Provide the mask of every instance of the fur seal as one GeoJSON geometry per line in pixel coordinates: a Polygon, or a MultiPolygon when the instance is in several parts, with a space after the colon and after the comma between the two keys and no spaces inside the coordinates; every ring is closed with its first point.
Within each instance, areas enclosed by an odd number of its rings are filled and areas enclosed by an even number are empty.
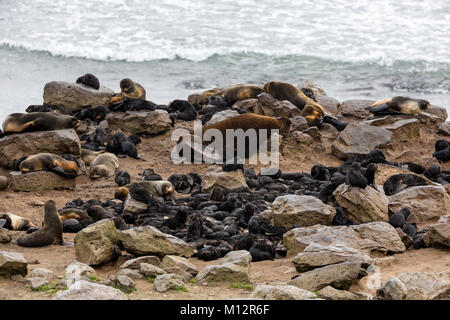
{"type": "Polygon", "coordinates": [[[112,97],[110,101],[111,104],[127,99],[135,99],[146,100],[146,92],[144,88],[138,83],[128,78],[125,78],[120,81],[120,84],[121,92],[112,97]]]}
{"type": "Polygon", "coordinates": [[[101,154],[105,152],[104,150],[98,152],[83,148],[81,148],[81,158],[85,165],[89,166],[99,154],[101,154]]]}
{"type": "Polygon", "coordinates": [[[341,121],[336,118],[329,116],[324,116],[323,121],[325,123],[331,124],[332,125],[339,131],[343,131],[346,127],[348,124],[348,123],[341,121]]]}
{"type": "Polygon", "coordinates": [[[395,228],[403,228],[403,224],[404,225],[406,220],[411,213],[409,209],[405,207],[401,209],[395,213],[391,215],[389,219],[389,223],[395,228]]]}
{"type": "Polygon", "coordinates": [[[383,185],[383,189],[386,195],[390,196],[398,193],[409,187],[427,185],[426,180],[419,176],[411,174],[395,174],[386,180],[383,185]]]}
{"type": "Polygon", "coordinates": [[[415,99],[407,97],[399,96],[394,97],[386,99],[375,102],[369,110],[375,114],[381,115],[404,114],[418,114],[430,107],[430,103],[428,101],[421,99],[415,99]]]}
{"type": "Polygon", "coordinates": [[[79,220],[77,221],[83,220],[87,220],[91,219],[85,210],[83,210],[75,208],[67,208],[59,211],[58,214],[59,216],[61,221],[64,222],[65,220],[74,219],[79,220]]]}
{"type": "Polygon", "coordinates": [[[114,176],[116,172],[119,167],[119,162],[117,158],[114,154],[108,152],[98,155],[90,165],[90,171],[89,176],[90,174],[91,179],[95,179],[103,177],[109,177],[114,176]]]}
{"type": "Polygon", "coordinates": [[[89,119],[93,121],[100,121],[104,120],[109,111],[105,106],[95,106],[97,107],[93,107],[81,110],[74,115],[76,118],[80,120],[89,119]]]}
{"type": "Polygon", "coordinates": [[[119,111],[123,112],[130,111],[153,111],[156,109],[163,109],[165,108],[152,102],[147,100],[137,99],[125,99],[121,101],[119,101],[109,106],[110,111],[119,111]]]}
{"type": "Polygon", "coordinates": [[[431,155],[434,157],[438,160],[442,162],[446,162],[450,160],[450,142],[449,142],[445,140],[437,140],[435,144],[435,152],[431,155]]]}
{"type": "Polygon", "coordinates": [[[14,113],[7,116],[2,125],[3,131],[6,134],[18,133],[30,131],[36,131],[55,130],[73,128],[77,128],[80,123],[78,119],[72,116],[64,115],[56,113],[46,112],[35,112],[26,114],[20,113],[14,113]]]}
{"type": "Polygon", "coordinates": [[[301,110],[307,105],[315,103],[312,99],[306,96],[302,91],[298,89],[294,86],[288,83],[284,82],[271,81],[266,83],[265,83],[263,88],[265,92],[270,94],[276,99],[281,100],[287,100],[296,106],[301,110]]]}
{"type": "MultiPolygon", "coordinates": [[[[142,187],[148,192],[152,195],[166,197],[171,195],[175,192],[175,188],[170,181],[159,180],[161,181],[141,181],[134,184],[142,187]]],[[[127,184],[117,189],[115,193],[115,198],[120,200],[124,199],[128,195],[131,184],[127,184]]]]}
{"type": "Polygon", "coordinates": [[[124,171],[120,171],[116,174],[115,178],[115,182],[121,187],[125,185],[130,184],[130,182],[131,178],[128,172],[124,171]]]}
{"type": "Polygon", "coordinates": [[[17,242],[20,246],[29,247],[40,247],[50,245],[54,243],[59,244],[63,244],[63,228],[62,223],[57,213],[55,203],[52,199],[45,204],[44,209],[44,227],[30,234],[25,235],[19,238],[17,242]]]}
{"type": "Polygon", "coordinates": [[[40,112],[54,112],[59,113],[65,115],[69,115],[71,116],[73,114],[71,110],[65,107],[47,104],[42,104],[44,105],[31,105],[25,110],[27,113],[40,112]]]}
{"type": "Polygon", "coordinates": [[[169,113],[175,115],[176,119],[184,121],[190,121],[195,120],[197,116],[197,112],[195,106],[188,101],[178,99],[173,101],[168,105],[169,113]]]}
{"type": "Polygon", "coordinates": [[[12,230],[25,231],[28,229],[32,227],[36,227],[36,225],[29,220],[14,214],[8,213],[2,213],[4,214],[0,214],[0,219],[2,219],[6,220],[6,221],[3,227],[6,229],[12,230]]]}
{"type": "Polygon", "coordinates": [[[351,167],[347,172],[346,177],[346,181],[344,182],[348,185],[354,186],[363,189],[367,187],[368,183],[367,178],[362,175],[360,163],[356,162],[354,162],[351,167]]]}
{"type": "Polygon", "coordinates": [[[44,170],[51,171],[60,175],[67,178],[73,178],[77,176],[78,168],[77,163],[73,161],[69,161],[55,154],[47,153],[41,153],[29,156],[21,162],[19,167],[20,171],[25,173],[28,172],[39,171],[44,170]]]}
{"type": "Polygon", "coordinates": [[[95,75],[88,73],[80,77],[76,80],[76,83],[80,83],[90,87],[96,90],[97,90],[100,88],[100,84],[99,80],[95,75]]]}
{"type": "Polygon", "coordinates": [[[240,84],[223,89],[215,94],[224,98],[228,105],[231,106],[238,101],[243,100],[256,98],[256,96],[265,91],[261,87],[254,85],[246,85],[240,84]]]}
{"type": "Polygon", "coordinates": [[[367,179],[368,183],[368,185],[372,187],[377,190],[378,190],[375,184],[375,174],[378,168],[377,164],[375,163],[369,163],[367,166],[367,168],[365,174],[365,178],[367,179]]]}

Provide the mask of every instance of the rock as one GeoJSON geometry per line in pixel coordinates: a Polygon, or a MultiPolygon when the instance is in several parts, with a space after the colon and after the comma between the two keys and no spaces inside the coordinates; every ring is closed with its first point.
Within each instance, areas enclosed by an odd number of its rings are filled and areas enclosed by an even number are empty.
{"type": "Polygon", "coordinates": [[[396,228],[396,230],[401,240],[405,246],[405,248],[408,248],[412,246],[413,244],[413,239],[406,234],[401,228],[396,228]]]}
{"type": "Polygon", "coordinates": [[[317,84],[313,81],[309,80],[302,80],[295,86],[300,90],[303,88],[307,88],[312,90],[315,96],[322,95],[326,95],[325,91],[317,84]]]}
{"type": "Polygon", "coordinates": [[[9,182],[8,178],[4,176],[0,176],[0,190],[4,190],[8,188],[9,182]]]}
{"type": "Polygon", "coordinates": [[[387,266],[395,262],[396,260],[397,259],[393,256],[385,256],[387,257],[382,257],[376,258],[376,260],[375,265],[381,267],[387,266]]]}
{"type": "Polygon", "coordinates": [[[297,144],[308,146],[312,145],[314,143],[314,139],[308,134],[299,131],[295,131],[290,134],[293,138],[297,144]]]}
{"type": "Polygon", "coordinates": [[[306,130],[310,127],[309,126],[306,119],[302,116],[297,116],[290,118],[290,119],[292,123],[291,127],[291,131],[301,131],[306,130]]]}
{"type": "Polygon", "coordinates": [[[254,290],[250,296],[250,298],[254,299],[273,300],[305,300],[316,299],[317,297],[315,294],[309,291],[301,289],[291,285],[279,285],[275,286],[271,285],[258,285],[254,290]]]}
{"type": "Polygon", "coordinates": [[[339,245],[348,247],[371,254],[388,253],[400,253],[405,251],[405,247],[394,228],[389,223],[383,222],[372,222],[363,224],[350,226],[325,226],[317,225],[309,227],[297,228],[291,230],[284,234],[283,239],[283,243],[287,250],[287,255],[292,256],[304,251],[307,246],[313,243],[324,246],[335,246],[339,245]]]}
{"type": "Polygon", "coordinates": [[[280,196],[275,199],[272,204],[272,209],[273,213],[272,217],[275,226],[282,226],[289,230],[293,224],[298,224],[305,227],[311,226],[316,224],[329,225],[333,219],[333,218],[336,213],[336,209],[324,203],[315,197],[302,195],[286,195],[284,196],[280,196]]]}
{"type": "Polygon", "coordinates": [[[320,297],[329,300],[360,300],[359,296],[356,295],[348,291],[342,290],[338,290],[330,286],[327,286],[317,292],[320,297]]]}
{"type": "Polygon", "coordinates": [[[238,265],[231,263],[224,263],[219,265],[209,265],[204,268],[197,274],[196,278],[198,282],[220,282],[243,283],[251,283],[249,276],[248,269],[238,265]]]}
{"type": "Polygon", "coordinates": [[[155,111],[128,111],[124,113],[122,112],[112,112],[107,115],[106,118],[110,130],[121,130],[125,132],[130,132],[135,134],[154,135],[170,130],[171,126],[171,121],[168,112],[157,108],[155,111]]]}
{"type": "Polygon", "coordinates": [[[330,124],[326,123],[322,123],[320,130],[320,134],[321,138],[325,138],[330,140],[333,141],[338,137],[340,133],[335,127],[330,124]]]}
{"type": "Polygon", "coordinates": [[[6,275],[7,276],[18,274],[23,276],[27,275],[28,270],[27,269],[27,262],[22,254],[20,253],[4,251],[0,251],[0,276],[6,275]]]}
{"type": "Polygon", "coordinates": [[[202,178],[202,192],[210,192],[214,186],[218,186],[222,187],[226,189],[248,188],[242,170],[237,170],[225,172],[218,167],[212,167],[207,169],[202,178]]]}
{"type": "Polygon", "coordinates": [[[189,281],[194,277],[192,274],[181,268],[176,266],[171,266],[173,267],[166,267],[164,270],[167,272],[165,273],[180,275],[184,282],[188,282],[189,281]]]}
{"type": "Polygon", "coordinates": [[[141,263],[140,268],[140,273],[146,277],[156,277],[160,275],[168,273],[166,271],[151,264],[147,263],[141,263]]]}
{"type": "Polygon", "coordinates": [[[333,193],[339,206],[341,206],[345,211],[349,218],[356,222],[361,223],[376,221],[389,221],[388,209],[389,199],[382,193],[369,186],[364,189],[350,186],[342,183],[333,193]]]}
{"type": "Polygon", "coordinates": [[[362,123],[349,123],[332,145],[332,151],[338,158],[345,159],[355,157],[361,155],[366,155],[374,149],[382,147],[389,143],[392,137],[392,132],[386,129],[376,127],[362,123]]]}
{"type": "Polygon", "coordinates": [[[321,141],[321,137],[322,137],[321,133],[317,127],[314,126],[302,131],[306,134],[310,135],[314,140],[321,141]]]}
{"type": "Polygon", "coordinates": [[[55,277],[54,273],[50,270],[43,268],[35,268],[37,269],[33,269],[30,274],[30,277],[35,278],[42,278],[46,280],[50,281],[55,278],[55,277]]]}
{"type": "Polygon", "coordinates": [[[298,272],[303,272],[329,265],[345,262],[360,262],[362,266],[367,268],[371,264],[375,264],[375,259],[363,252],[343,245],[329,246],[324,246],[313,243],[306,247],[304,251],[300,253],[291,260],[298,272]]]}
{"type": "Polygon", "coordinates": [[[8,243],[10,242],[12,238],[12,234],[6,229],[4,228],[0,228],[0,243],[8,243]]]}
{"type": "Polygon", "coordinates": [[[340,102],[337,100],[331,97],[324,95],[321,94],[316,96],[316,99],[317,103],[321,105],[324,109],[325,113],[334,116],[338,113],[339,105],[340,107],[340,102]]]}
{"type": "Polygon", "coordinates": [[[76,83],[70,83],[62,81],[53,81],[46,84],[44,88],[44,92],[43,96],[44,100],[44,104],[48,104],[65,107],[73,111],[78,111],[89,106],[96,106],[105,105],[111,98],[114,94],[114,92],[106,87],[102,86],[97,90],[85,85],[76,83]]]}
{"type": "Polygon", "coordinates": [[[421,223],[429,221],[434,221],[439,217],[449,213],[450,203],[450,196],[444,187],[436,185],[431,186],[421,186],[411,187],[389,197],[389,209],[395,212],[404,207],[410,208],[411,216],[413,216],[421,223]]]}
{"type": "Polygon", "coordinates": [[[95,270],[88,265],[75,260],[65,269],[65,274],[67,285],[67,287],[70,287],[75,283],[80,280],[89,280],[93,278],[97,278],[97,274],[96,274],[95,270]]]}
{"type": "Polygon", "coordinates": [[[439,118],[441,121],[442,122],[446,121],[448,117],[447,109],[442,107],[432,105],[431,107],[426,110],[426,112],[435,116],[439,117],[439,118]]]}
{"type": "Polygon", "coordinates": [[[377,295],[382,298],[396,300],[435,300],[450,299],[450,270],[438,273],[426,272],[413,272],[403,273],[395,277],[390,278],[383,287],[377,290],[377,295]]]}
{"type": "Polygon", "coordinates": [[[116,286],[117,286],[127,292],[130,292],[135,290],[135,283],[130,277],[123,275],[118,275],[116,278],[116,286]]]}
{"type": "Polygon", "coordinates": [[[126,276],[132,279],[144,279],[144,275],[142,274],[141,274],[140,270],[132,269],[128,269],[124,268],[126,269],[120,269],[117,275],[119,276],[120,275],[126,276]]]}
{"type": "Polygon", "coordinates": [[[88,226],[77,233],[74,241],[75,243],[75,247],[76,259],[81,262],[90,265],[97,265],[108,262],[116,258],[120,255],[120,251],[117,231],[113,220],[109,219],[104,219],[88,226]]]}
{"type": "Polygon", "coordinates": [[[415,118],[405,119],[399,119],[392,116],[388,116],[383,118],[367,121],[365,122],[372,125],[390,130],[393,134],[392,141],[403,142],[408,141],[415,138],[420,137],[420,133],[419,120],[415,118]],[[381,119],[386,119],[382,122],[381,119]]]}
{"type": "Polygon", "coordinates": [[[182,257],[170,255],[166,255],[163,259],[162,261],[162,265],[164,269],[175,267],[177,267],[189,273],[193,276],[195,277],[198,273],[198,268],[187,260],[187,259],[182,257]]]}
{"type": "Polygon", "coordinates": [[[124,202],[124,213],[138,214],[143,213],[147,211],[148,205],[142,202],[136,200],[131,197],[129,194],[124,202]]]}
{"type": "Polygon", "coordinates": [[[343,101],[340,105],[339,110],[342,115],[347,118],[355,119],[355,120],[368,118],[372,114],[369,110],[375,101],[371,100],[362,100],[355,99],[343,101]]]}
{"type": "Polygon", "coordinates": [[[446,121],[441,124],[440,125],[438,128],[438,133],[443,134],[447,136],[450,136],[450,121],[446,121]]]}
{"type": "Polygon", "coordinates": [[[133,269],[140,270],[140,265],[143,263],[150,264],[162,269],[162,265],[160,259],[156,256],[143,256],[134,259],[130,259],[120,266],[120,269],[133,269]]]}
{"type": "Polygon", "coordinates": [[[361,263],[359,262],[345,262],[343,263],[335,264],[315,269],[301,274],[297,277],[288,282],[289,285],[293,285],[301,289],[308,290],[308,291],[319,290],[327,286],[331,286],[338,289],[348,290],[352,284],[354,280],[358,279],[360,273],[361,263]]]}
{"type": "Polygon", "coordinates": [[[205,125],[208,125],[222,121],[239,115],[239,114],[237,111],[230,109],[226,110],[225,110],[215,113],[211,118],[205,125]]]}
{"type": "Polygon", "coordinates": [[[248,251],[244,250],[236,250],[228,253],[222,258],[217,261],[218,264],[227,264],[229,263],[234,264],[240,266],[244,268],[249,268],[250,266],[250,262],[252,261],[252,257],[250,253],[248,251]]]}
{"type": "Polygon", "coordinates": [[[28,279],[27,280],[28,284],[30,285],[32,289],[38,289],[43,286],[49,284],[49,282],[47,279],[40,277],[33,277],[28,279]]]}
{"type": "Polygon", "coordinates": [[[426,245],[434,247],[435,246],[443,246],[450,247],[450,214],[446,214],[448,215],[441,216],[437,223],[430,226],[423,239],[426,245]]]}
{"type": "Polygon", "coordinates": [[[151,226],[141,226],[132,228],[119,232],[119,238],[123,246],[127,252],[136,255],[155,255],[159,256],[170,255],[179,255],[189,257],[193,255],[194,251],[193,247],[182,240],[171,235],[162,233],[157,229],[151,226]]]}
{"type": "Polygon", "coordinates": [[[279,117],[290,118],[298,116],[300,116],[301,111],[294,105],[290,102],[286,100],[282,101],[275,101],[273,104],[269,105],[262,103],[262,108],[264,115],[274,117],[279,117]]]}
{"type": "Polygon", "coordinates": [[[181,276],[174,274],[164,274],[156,277],[154,283],[154,290],[155,290],[161,293],[165,292],[171,289],[179,288],[184,286],[184,283],[181,276]]]}
{"type": "Polygon", "coordinates": [[[40,191],[44,190],[65,189],[75,189],[76,185],[76,180],[73,178],[66,178],[62,176],[52,172],[48,171],[37,171],[25,173],[18,171],[13,171],[9,173],[10,185],[11,189],[15,191],[40,191]]]}
{"type": "Polygon", "coordinates": [[[262,105],[258,99],[248,99],[244,100],[241,100],[236,102],[232,107],[232,109],[234,109],[238,108],[246,111],[250,113],[263,114],[264,114],[262,110],[262,105]]]}
{"type": "Polygon", "coordinates": [[[105,285],[97,284],[82,280],[75,282],[69,289],[63,291],[59,291],[54,298],[54,300],[128,300],[128,298],[122,291],[105,285]]]}
{"type": "Polygon", "coordinates": [[[60,155],[71,153],[76,156],[80,156],[81,148],[80,141],[77,134],[74,129],[65,129],[61,130],[29,132],[8,135],[0,139],[0,167],[4,167],[11,168],[13,164],[13,160],[26,156],[42,153],[52,153],[60,155]]]}

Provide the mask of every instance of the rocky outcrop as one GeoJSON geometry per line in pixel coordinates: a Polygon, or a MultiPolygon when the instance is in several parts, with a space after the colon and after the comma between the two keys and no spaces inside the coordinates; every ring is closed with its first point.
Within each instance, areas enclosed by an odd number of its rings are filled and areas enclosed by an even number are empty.
{"type": "Polygon", "coordinates": [[[63,130],[28,132],[8,135],[0,139],[0,167],[5,167],[10,168],[13,164],[13,160],[23,157],[40,153],[52,153],[60,155],[71,153],[79,157],[81,150],[80,141],[77,134],[74,129],[65,129],[63,130]]]}
{"type": "Polygon", "coordinates": [[[202,192],[210,192],[214,186],[219,186],[230,190],[240,188],[244,188],[248,187],[244,176],[242,170],[237,170],[226,172],[222,171],[220,167],[212,167],[207,170],[202,178],[202,192]]]}
{"type": "Polygon", "coordinates": [[[171,121],[168,113],[164,110],[158,109],[154,111],[128,111],[124,113],[122,112],[112,112],[107,115],[106,119],[111,130],[121,130],[125,132],[130,132],[135,134],[152,135],[156,135],[171,129],[171,121]]]}
{"type": "Polygon", "coordinates": [[[121,290],[113,288],[109,286],[94,283],[82,280],[76,282],[68,289],[64,291],[59,291],[54,298],[54,300],[128,300],[128,298],[121,290]]]}
{"type": "Polygon", "coordinates": [[[428,230],[424,236],[423,240],[427,246],[443,246],[450,247],[450,214],[446,214],[448,215],[441,216],[437,223],[433,224],[434,225],[429,226],[428,230]]]}
{"type": "Polygon", "coordinates": [[[289,285],[258,285],[254,290],[250,296],[251,299],[276,300],[306,300],[317,299],[317,296],[313,293],[309,291],[301,289],[295,286],[289,285]]]}
{"type": "Polygon", "coordinates": [[[311,226],[317,224],[330,225],[336,212],[335,208],[327,205],[315,197],[311,196],[297,195],[287,195],[278,197],[275,199],[272,205],[272,218],[275,226],[284,226],[287,230],[291,228],[293,224],[298,224],[305,227],[311,226]]]}
{"type": "Polygon", "coordinates": [[[5,251],[0,251],[0,276],[5,276],[16,275],[16,274],[24,276],[28,274],[27,266],[28,264],[24,257],[22,253],[11,252],[5,251]]]}

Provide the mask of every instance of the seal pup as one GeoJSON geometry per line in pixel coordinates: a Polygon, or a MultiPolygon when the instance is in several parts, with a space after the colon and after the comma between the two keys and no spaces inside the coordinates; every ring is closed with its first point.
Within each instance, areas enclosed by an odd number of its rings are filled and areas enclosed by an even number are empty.
{"type": "Polygon", "coordinates": [[[386,195],[390,196],[398,193],[409,187],[418,186],[422,186],[427,185],[426,180],[419,176],[411,174],[395,174],[387,179],[383,185],[383,189],[386,195]]]}
{"type": "Polygon", "coordinates": [[[88,73],[80,77],[76,80],[76,83],[80,83],[90,87],[96,90],[97,90],[100,88],[100,84],[99,80],[95,75],[88,73]]]}
{"type": "Polygon", "coordinates": [[[378,191],[378,190],[375,184],[375,174],[378,168],[377,164],[375,163],[369,163],[365,172],[365,178],[367,179],[368,183],[368,185],[378,191]]]}
{"type": "Polygon", "coordinates": [[[84,210],[79,209],[75,208],[67,208],[60,210],[58,213],[59,216],[61,221],[63,222],[70,219],[75,219],[79,221],[84,220],[89,220],[90,218],[86,211],[84,210]]]}
{"type": "Polygon", "coordinates": [[[448,141],[444,140],[437,140],[435,144],[435,151],[432,155],[433,157],[442,162],[446,162],[450,160],[450,144],[448,141]]]}
{"type": "Polygon", "coordinates": [[[115,182],[121,187],[125,185],[130,184],[131,178],[128,172],[124,171],[120,171],[116,174],[115,178],[115,182]]]}
{"type": "Polygon", "coordinates": [[[20,163],[19,167],[20,171],[24,173],[29,172],[45,170],[53,172],[66,178],[73,178],[77,176],[78,170],[78,166],[76,162],[67,160],[55,154],[47,153],[41,153],[29,156],[20,163]]]}
{"type": "Polygon", "coordinates": [[[362,189],[366,188],[368,184],[367,178],[363,176],[361,170],[361,166],[359,162],[354,162],[349,170],[347,171],[345,184],[346,183],[348,185],[358,187],[362,189]]]}
{"type": "Polygon", "coordinates": [[[391,215],[389,219],[389,223],[395,228],[403,228],[403,224],[404,225],[406,220],[411,213],[409,209],[405,207],[401,209],[392,215],[391,215]]]}
{"type": "Polygon", "coordinates": [[[80,123],[78,119],[74,117],[57,113],[45,112],[35,112],[31,113],[14,113],[7,116],[2,125],[3,131],[5,134],[9,134],[33,131],[58,130],[60,129],[77,128],[80,123]]]}
{"type": "Polygon", "coordinates": [[[85,165],[90,166],[90,165],[94,160],[97,156],[105,152],[104,150],[98,152],[83,148],[81,148],[81,158],[85,165]]]}
{"type": "Polygon", "coordinates": [[[71,116],[73,114],[71,110],[65,107],[47,104],[42,104],[44,105],[31,105],[25,110],[27,113],[40,112],[54,112],[59,113],[65,115],[69,115],[71,116]]]}
{"type": "Polygon", "coordinates": [[[89,119],[93,121],[100,121],[104,120],[109,111],[105,106],[95,106],[97,107],[93,107],[81,110],[74,115],[76,118],[80,120],[89,119]]]}
{"type": "Polygon", "coordinates": [[[169,102],[168,109],[170,114],[174,114],[176,119],[184,121],[191,121],[196,119],[197,117],[197,111],[193,104],[192,105],[189,101],[176,99],[178,100],[173,100],[170,104],[169,102]]]}
{"type": "Polygon", "coordinates": [[[119,162],[117,158],[114,154],[108,152],[98,155],[90,165],[90,170],[89,174],[91,179],[97,179],[103,177],[109,177],[114,176],[116,172],[119,167],[119,162]]]}
{"type": "Polygon", "coordinates": [[[373,104],[369,110],[373,113],[379,115],[384,115],[407,114],[418,114],[426,110],[430,107],[430,103],[428,101],[421,99],[415,99],[407,97],[399,96],[394,97],[378,101],[373,104]]]}
{"type": "MultiPolygon", "coordinates": [[[[175,192],[175,188],[171,182],[162,180],[155,181],[142,181],[134,183],[133,184],[139,186],[143,188],[153,196],[159,196],[166,197],[171,195],[175,192]]],[[[116,199],[120,199],[127,196],[129,192],[129,188],[131,184],[128,184],[121,187],[116,190],[115,195],[121,197],[116,199]]]]}
{"type": "Polygon", "coordinates": [[[120,81],[120,84],[121,92],[113,96],[110,101],[111,104],[127,99],[135,99],[146,100],[146,92],[144,88],[138,83],[128,78],[125,78],[120,81]]]}
{"type": "Polygon", "coordinates": [[[8,213],[3,213],[1,214],[0,215],[0,219],[6,220],[5,221],[3,227],[6,229],[10,230],[25,231],[32,227],[36,227],[36,225],[29,220],[14,214],[8,213]]]}
{"type": "Polygon", "coordinates": [[[18,245],[26,247],[40,247],[50,245],[54,243],[59,244],[63,244],[63,228],[62,223],[57,213],[55,203],[52,199],[51,201],[47,201],[44,207],[44,227],[30,234],[25,235],[21,237],[17,240],[18,245]]]}

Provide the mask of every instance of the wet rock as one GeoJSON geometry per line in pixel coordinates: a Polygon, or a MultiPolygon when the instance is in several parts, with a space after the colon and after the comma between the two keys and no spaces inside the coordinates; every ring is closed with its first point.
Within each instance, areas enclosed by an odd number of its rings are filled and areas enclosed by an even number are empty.
{"type": "Polygon", "coordinates": [[[54,298],[54,300],[128,300],[128,298],[121,290],[113,288],[109,286],[98,284],[93,283],[83,280],[81,280],[76,282],[68,289],[64,291],[59,291],[54,298]]]}
{"type": "Polygon", "coordinates": [[[104,219],[90,225],[79,232],[77,234],[75,238],[75,247],[76,259],[81,262],[90,265],[97,265],[108,262],[116,258],[120,255],[120,251],[117,231],[113,220],[109,219],[104,219]]]}
{"type": "Polygon", "coordinates": [[[159,268],[163,268],[160,259],[156,256],[143,256],[134,259],[130,259],[120,266],[120,269],[134,269],[139,270],[142,263],[150,264],[155,266],[159,268]]]}
{"type": "Polygon", "coordinates": [[[333,219],[334,215],[336,214],[336,210],[332,207],[325,204],[314,196],[293,195],[282,196],[277,197],[272,204],[272,212],[273,210],[272,218],[275,226],[282,226],[289,230],[293,224],[298,224],[305,227],[311,226],[316,224],[329,225],[333,219]]]}
{"type": "Polygon", "coordinates": [[[225,110],[215,113],[211,118],[206,124],[207,125],[208,125],[222,121],[239,115],[239,114],[237,111],[229,109],[230,110],[225,110]]]}
{"type": "Polygon", "coordinates": [[[44,100],[44,104],[48,104],[65,107],[73,111],[78,111],[87,106],[96,106],[105,105],[110,100],[114,93],[113,91],[103,86],[101,86],[98,90],[82,84],[74,83],[70,83],[62,81],[53,81],[46,84],[44,88],[44,92],[43,96],[44,100]]]}
{"type": "Polygon", "coordinates": [[[54,273],[50,270],[43,268],[35,268],[37,269],[33,269],[30,273],[30,277],[35,278],[42,278],[46,280],[50,281],[55,278],[55,277],[54,273]]]}
{"type": "Polygon", "coordinates": [[[441,216],[448,214],[448,208],[450,208],[450,196],[444,187],[435,185],[431,185],[427,186],[423,186],[411,187],[389,197],[389,209],[395,212],[406,206],[411,212],[411,216],[414,216],[417,220],[417,222],[421,222],[434,221],[441,216]]]}
{"type": "Polygon", "coordinates": [[[146,277],[156,277],[167,273],[166,271],[151,264],[147,263],[141,263],[140,266],[140,273],[146,277]]]}
{"type": "Polygon", "coordinates": [[[269,285],[258,285],[254,290],[250,296],[250,298],[254,299],[273,300],[305,300],[316,299],[317,297],[315,294],[309,291],[301,289],[295,286],[289,285],[275,285],[277,286],[269,285]]]}
{"type": "Polygon", "coordinates": [[[0,276],[6,275],[7,276],[18,274],[24,276],[28,274],[27,266],[27,262],[22,254],[20,253],[4,251],[0,251],[0,276]]]}
{"type": "Polygon", "coordinates": [[[194,248],[179,238],[161,232],[157,229],[151,226],[141,226],[132,228],[119,232],[119,238],[123,246],[128,253],[139,255],[155,255],[159,256],[170,255],[179,255],[187,257],[193,256],[194,248]]]}
{"type": "Polygon", "coordinates": [[[339,107],[341,103],[337,100],[331,97],[324,95],[321,94],[316,96],[316,99],[317,103],[321,105],[324,109],[325,113],[331,115],[335,116],[338,112],[339,107]]]}
{"type": "Polygon", "coordinates": [[[73,178],[66,178],[59,175],[55,173],[48,171],[37,171],[33,172],[23,173],[19,171],[12,171],[9,175],[10,184],[10,188],[15,191],[39,191],[43,190],[66,189],[75,189],[76,185],[76,180],[73,178]]]}
{"type": "Polygon", "coordinates": [[[0,243],[8,243],[10,242],[12,238],[12,234],[6,229],[4,228],[0,228],[0,243]]]}
{"type": "Polygon", "coordinates": [[[168,291],[168,290],[178,288],[184,286],[184,283],[182,277],[178,275],[174,274],[164,274],[156,277],[154,283],[154,290],[161,293],[168,291]]]}
{"type": "Polygon", "coordinates": [[[366,155],[374,149],[382,147],[389,143],[393,135],[391,131],[384,129],[361,123],[350,123],[340,134],[339,136],[332,145],[332,151],[338,158],[345,159],[355,157],[361,155],[366,155]]]}
{"type": "Polygon", "coordinates": [[[237,170],[225,172],[218,167],[212,167],[207,170],[202,178],[202,192],[210,192],[214,187],[219,186],[231,190],[231,189],[244,188],[248,187],[246,183],[244,175],[242,170],[237,170]]]}
{"type": "Polygon", "coordinates": [[[372,114],[369,110],[375,101],[371,100],[361,100],[356,99],[352,100],[348,100],[344,101],[340,104],[339,110],[342,115],[347,118],[358,120],[359,119],[364,119],[368,118],[372,114]]]}
{"type": "Polygon", "coordinates": [[[121,130],[125,132],[130,132],[135,134],[156,135],[171,129],[171,121],[166,110],[157,109],[154,111],[128,111],[124,113],[120,112],[113,112],[108,114],[106,118],[108,125],[111,130],[121,130]]]}
{"type": "Polygon", "coordinates": [[[167,270],[169,268],[177,267],[189,273],[193,276],[195,277],[196,276],[198,272],[198,268],[187,260],[187,259],[182,257],[170,255],[166,255],[162,260],[162,264],[163,268],[167,270]]]}
{"type": "Polygon", "coordinates": [[[338,290],[330,286],[327,286],[317,292],[320,297],[329,300],[360,300],[360,297],[348,291],[342,290],[338,290]]]}
{"type": "Polygon", "coordinates": [[[443,134],[447,136],[450,136],[450,121],[446,121],[441,124],[440,125],[438,129],[438,133],[443,134]]]}
{"type": "Polygon", "coordinates": [[[80,280],[87,280],[87,281],[93,278],[97,278],[97,274],[96,274],[95,270],[88,265],[75,260],[70,264],[70,265],[66,267],[65,272],[67,287],[71,287],[73,284],[80,280]]]}
{"type": "Polygon", "coordinates": [[[429,229],[424,236],[423,240],[427,246],[443,246],[450,247],[450,214],[446,214],[448,215],[441,216],[437,223],[434,224],[430,226],[429,225],[429,229]]]}
{"type": "Polygon", "coordinates": [[[369,186],[363,189],[357,187],[353,187],[342,183],[333,193],[339,206],[341,206],[345,211],[349,218],[356,222],[361,223],[376,221],[389,221],[388,209],[389,199],[382,193],[369,186]]]}
{"type": "Polygon", "coordinates": [[[72,153],[76,156],[79,156],[81,151],[80,141],[77,134],[74,129],[65,129],[63,130],[28,132],[8,135],[0,139],[0,167],[12,167],[14,159],[18,159],[23,157],[40,153],[52,153],[60,155],[72,153]]]}

